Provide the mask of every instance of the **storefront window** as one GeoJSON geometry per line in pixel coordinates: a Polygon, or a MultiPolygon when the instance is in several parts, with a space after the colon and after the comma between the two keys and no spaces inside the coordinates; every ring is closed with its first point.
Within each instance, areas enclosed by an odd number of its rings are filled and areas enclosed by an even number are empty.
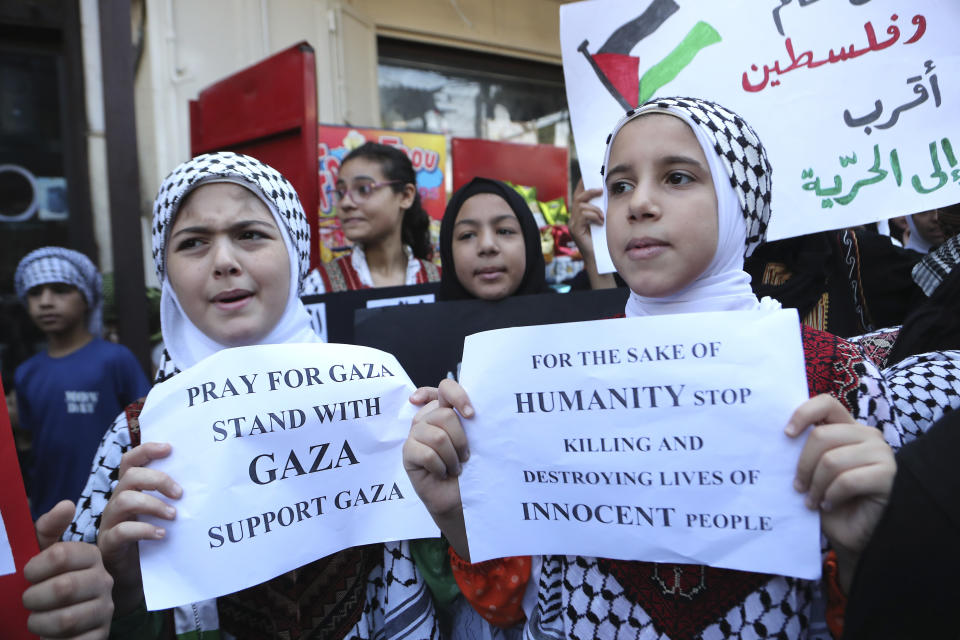
{"type": "Polygon", "coordinates": [[[567,147],[571,140],[569,122],[561,70],[556,66],[451,49],[409,43],[383,38],[378,42],[379,54],[378,74],[382,122],[385,128],[440,133],[453,137],[465,137],[514,142],[549,144],[567,147]]]}

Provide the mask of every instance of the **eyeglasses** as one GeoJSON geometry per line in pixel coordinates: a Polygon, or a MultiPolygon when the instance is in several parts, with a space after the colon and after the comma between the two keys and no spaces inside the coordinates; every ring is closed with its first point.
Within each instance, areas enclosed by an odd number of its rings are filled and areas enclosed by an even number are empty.
{"type": "Polygon", "coordinates": [[[401,183],[403,181],[397,180],[380,182],[362,182],[356,183],[348,188],[342,186],[335,188],[332,192],[335,202],[340,203],[349,194],[354,203],[358,203],[367,200],[376,190],[385,186],[401,183]]]}

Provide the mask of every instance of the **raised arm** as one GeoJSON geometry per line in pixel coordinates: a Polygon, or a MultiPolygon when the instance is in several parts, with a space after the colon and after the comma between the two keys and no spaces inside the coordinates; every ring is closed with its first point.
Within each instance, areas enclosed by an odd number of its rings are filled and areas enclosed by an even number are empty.
{"type": "Polygon", "coordinates": [[[616,283],[612,274],[599,274],[593,247],[592,232],[597,229],[602,230],[604,215],[601,209],[590,203],[591,200],[602,195],[602,190],[598,189],[585,190],[581,179],[574,190],[570,214],[569,230],[584,260],[584,268],[587,273],[592,289],[614,288],[616,283]]]}

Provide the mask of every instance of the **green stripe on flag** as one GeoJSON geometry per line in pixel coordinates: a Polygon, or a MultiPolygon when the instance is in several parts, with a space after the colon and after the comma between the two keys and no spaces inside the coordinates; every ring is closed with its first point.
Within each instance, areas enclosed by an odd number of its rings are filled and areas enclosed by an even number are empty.
{"type": "Polygon", "coordinates": [[[682,42],[661,61],[646,71],[640,79],[639,104],[646,102],[662,87],[674,79],[694,58],[701,49],[721,41],[721,36],[712,26],[700,20],[684,38],[682,42]]]}

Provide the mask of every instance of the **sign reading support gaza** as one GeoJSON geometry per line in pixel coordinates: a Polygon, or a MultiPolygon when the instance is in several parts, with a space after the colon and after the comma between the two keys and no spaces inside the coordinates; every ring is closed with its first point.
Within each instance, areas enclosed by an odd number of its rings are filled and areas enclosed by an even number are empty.
{"type": "MultiPolygon", "coordinates": [[[[937,0],[727,0],[594,0],[563,5],[560,9],[562,57],[573,131],[586,187],[598,189],[606,138],[625,111],[655,96],[690,96],[710,99],[738,112],[753,126],[767,149],[773,169],[773,214],[767,237],[772,240],[856,225],[945,206],[960,201],[960,123],[955,116],[960,104],[960,43],[955,34],[960,21],[960,3],[937,0]]],[[[594,233],[598,259],[610,271],[604,234],[594,233]]]]}
{"type": "Polygon", "coordinates": [[[503,556],[560,554],[696,564],[814,579],[820,576],[819,516],[803,506],[803,497],[792,486],[803,439],[789,439],[782,430],[795,409],[808,398],[804,360],[796,311],[726,312],[610,320],[496,330],[467,337],[460,377],[476,411],[476,418],[464,421],[472,452],[459,481],[471,558],[475,562],[503,556]]]}
{"type": "Polygon", "coordinates": [[[170,442],[172,455],[152,464],[183,486],[175,521],[149,520],[167,529],[165,540],[140,542],[140,556],[147,609],[162,609],[223,595],[257,584],[345,548],[378,542],[438,536],[437,528],[412,489],[402,465],[401,452],[415,409],[407,400],[414,387],[394,356],[368,347],[321,343],[253,346],[222,350],[151,390],[140,418],[143,441],[170,442]]]}

